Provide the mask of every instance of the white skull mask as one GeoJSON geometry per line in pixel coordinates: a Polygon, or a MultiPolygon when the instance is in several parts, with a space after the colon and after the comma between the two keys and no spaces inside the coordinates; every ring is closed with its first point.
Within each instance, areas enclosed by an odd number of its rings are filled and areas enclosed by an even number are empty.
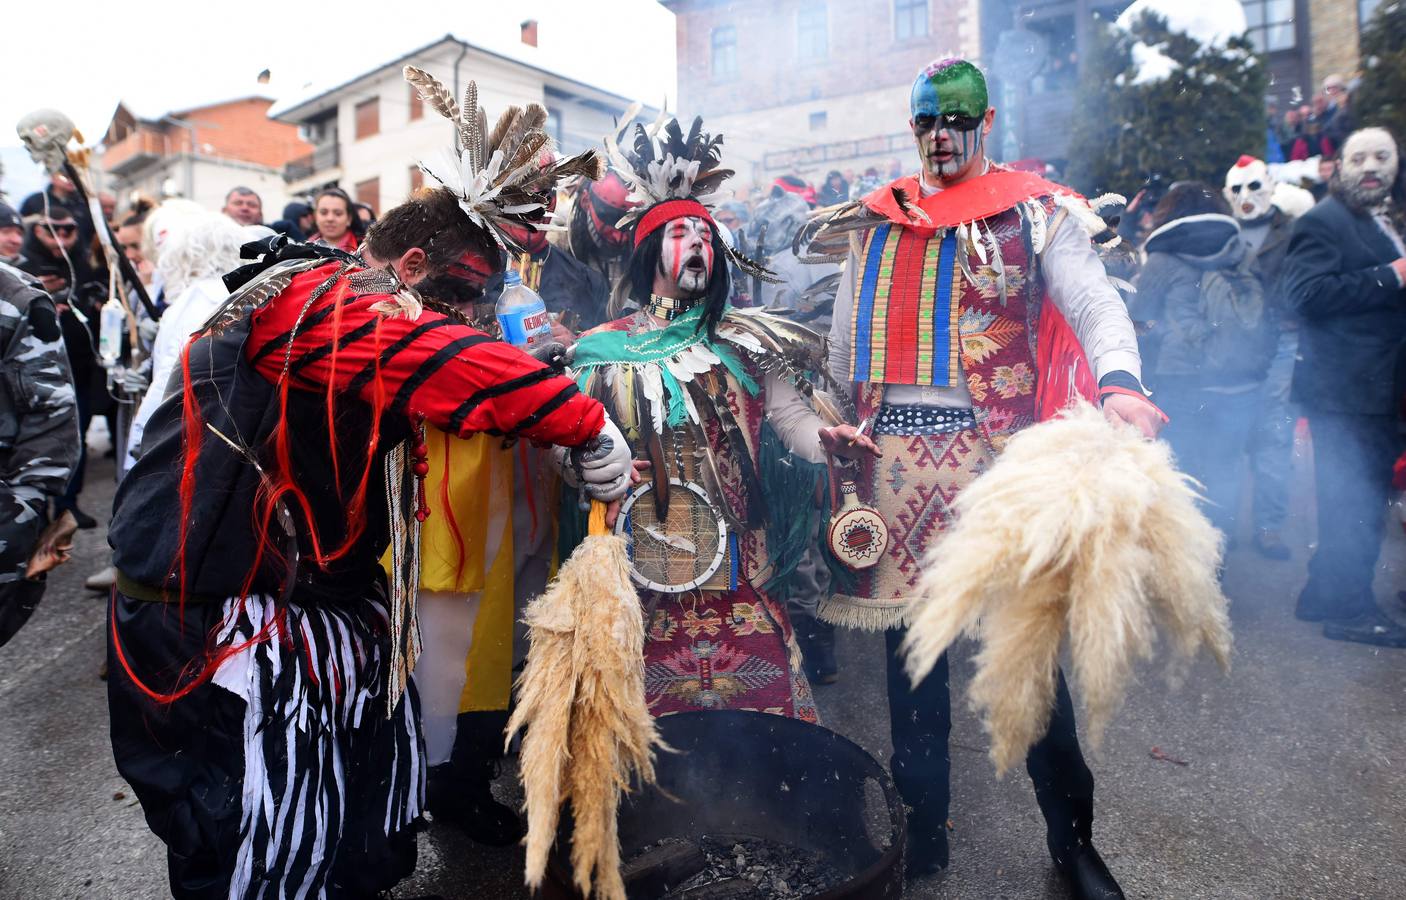
{"type": "Polygon", "coordinates": [[[77,134],[74,124],[64,113],[51,109],[40,109],[21,118],[16,126],[17,134],[33,160],[51,174],[61,170],[66,157],[65,151],[69,141],[77,134]]]}
{"type": "Polygon", "coordinates": [[[1242,156],[1226,174],[1224,196],[1236,218],[1242,221],[1255,221],[1267,215],[1272,211],[1272,200],[1276,182],[1263,161],[1249,156],[1242,156]]]}

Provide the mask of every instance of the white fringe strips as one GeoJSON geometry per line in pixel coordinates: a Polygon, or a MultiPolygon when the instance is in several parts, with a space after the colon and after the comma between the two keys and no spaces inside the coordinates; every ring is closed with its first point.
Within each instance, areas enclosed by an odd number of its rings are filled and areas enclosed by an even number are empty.
{"type": "Polygon", "coordinates": [[[562,567],[548,591],[530,603],[524,618],[529,627],[529,652],[520,681],[518,703],[508,726],[509,738],[526,727],[519,760],[528,822],[526,842],[526,884],[539,888],[558,829],[561,803],[570,799],[574,823],[571,856],[575,883],[581,894],[609,900],[626,900],[620,869],[617,812],[621,792],[630,790],[632,777],[649,784],[654,781],[653,748],[660,743],[644,692],[644,622],[641,608],[630,575],[625,539],[615,535],[588,536],[562,567]]]}
{"type": "Polygon", "coordinates": [[[925,571],[907,612],[911,628],[904,644],[909,675],[916,684],[964,631],[982,642],[968,696],[992,738],[991,758],[999,774],[1022,759],[1046,730],[1055,699],[1058,658],[1066,634],[1091,744],[1097,748],[1107,723],[1123,701],[1134,658],[1150,659],[1159,630],[1167,635],[1173,652],[1170,674],[1174,684],[1202,644],[1228,673],[1232,641],[1225,598],[1218,583],[1223,538],[1197,507],[1197,484],[1175,469],[1166,443],[1145,441],[1132,428],[1110,425],[1095,407],[1079,403],[1057,419],[1024,430],[1012,438],[994,465],[961,493],[956,502],[957,520],[925,557],[925,571]]]}
{"type": "MultiPolygon", "coordinates": [[[[380,712],[386,696],[386,662],[375,634],[387,630],[387,612],[379,602],[368,599],[355,608],[287,604],[284,629],[223,661],[212,681],[244,700],[243,785],[240,843],[228,893],[230,900],[298,899],[326,897],[332,872],[341,854],[354,854],[369,841],[406,829],[422,812],[426,779],[417,729],[419,703],[411,687],[389,721],[380,712]]],[[[227,600],[217,646],[246,643],[277,615],[276,601],[267,595],[227,600]]]]}

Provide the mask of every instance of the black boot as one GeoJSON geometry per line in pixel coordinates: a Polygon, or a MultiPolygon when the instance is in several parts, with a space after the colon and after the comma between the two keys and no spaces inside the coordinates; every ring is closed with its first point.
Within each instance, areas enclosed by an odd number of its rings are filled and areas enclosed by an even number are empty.
{"type": "Polygon", "coordinates": [[[791,617],[793,629],[802,652],[804,667],[808,678],[814,684],[826,685],[835,683],[838,679],[838,665],[835,653],[835,630],[833,625],[803,613],[793,613],[791,617]]]}
{"type": "Polygon", "coordinates": [[[910,821],[907,832],[905,876],[908,880],[932,875],[942,871],[947,867],[949,860],[949,850],[947,830],[944,823],[931,827],[927,827],[915,821],[910,821]]]}
{"type": "Polygon", "coordinates": [[[508,846],[520,840],[526,832],[522,821],[513,810],[493,797],[490,786],[499,773],[505,713],[465,713],[458,717],[456,739],[450,762],[430,769],[427,780],[427,807],[436,822],[447,822],[463,832],[474,841],[491,846],[508,846]]]}
{"type": "Polygon", "coordinates": [[[1125,895],[1094,846],[1090,843],[1081,846],[1073,852],[1072,858],[1064,861],[1056,860],[1060,872],[1069,887],[1072,897],[1076,900],[1123,900],[1125,895]]]}

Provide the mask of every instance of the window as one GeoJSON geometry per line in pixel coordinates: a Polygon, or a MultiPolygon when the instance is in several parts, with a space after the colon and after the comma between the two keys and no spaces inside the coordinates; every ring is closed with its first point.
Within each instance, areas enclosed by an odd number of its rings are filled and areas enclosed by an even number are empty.
{"type": "Polygon", "coordinates": [[[409,89],[409,107],[408,120],[413,121],[422,119],[424,110],[423,101],[418,91],[414,85],[407,85],[409,89]]]}
{"type": "Polygon", "coordinates": [[[734,26],[722,26],[711,30],[711,47],[712,75],[714,79],[734,78],[737,74],[736,39],[736,30],[734,26]]]}
{"type": "Polygon", "coordinates": [[[928,7],[927,0],[893,0],[895,41],[903,41],[926,36],[929,32],[928,23],[928,7]]]}
{"type": "Polygon", "coordinates": [[[1359,29],[1366,28],[1370,23],[1373,15],[1380,4],[1380,0],[1358,0],[1359,22],[1359,29]]]}
{"type": "Polygon", "coordinates": [[[556,142],[559,147],[562,143],[562,118],[560,110],[554,107],[547,107],[547,119],[544,125],[544,129],[549,136],[556,142]]]}
{"type": "Polygon", "coordinates": [[[375,135],[379,133],[379,98],[372,98],[355,105],[355,139],[360,140],[375,135]]]}
{"type": "Polygon", "coordinates": [[[375,213],[380,214],[380,197],[379,176],[355,183],[354,194],[355,201],[370,206],[375,213]]]}
{"type": "Polygon", "coordinates": [[[823,111],[809,113],[809,126],[811,131],[823,130],[827,125],[827,113],[823,111]]]}
{"type": "Polygon", "coordinates": [[[798,57],[802,60],[822,60],[828,55],[828,21],[827,8],[824,3],[807,3],[799,9],[797,17],[798,39],[798,57]]]}
{"type": "Polygon", "coordinates": [[[1293,49],[1296,45],[1295,0],[1242,0],[1248,26],[1248,37],[1259,52],[1265,53],[1293,49]]]}
{"type": "Polygon", "coordinates": [[[409,178],[410,190],[412,193],[419,190],[423,187],[424,179],[424,174],[417,164],[409,166],[409,178]]]}

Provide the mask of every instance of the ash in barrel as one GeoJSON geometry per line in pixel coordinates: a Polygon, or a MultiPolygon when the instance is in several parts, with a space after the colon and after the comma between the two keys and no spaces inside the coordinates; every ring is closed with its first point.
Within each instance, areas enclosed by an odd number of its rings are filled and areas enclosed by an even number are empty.
{"type": "Polygon", "coordinates": [[[764,839],[748,837],[704,835],[695,842],[670,839],[646,848],[626,863],[624,870],[631,900],[793,900],[813,896],[844,882],[846,877],[826,861],[822,853],[764,839]],[[667,869],[669,877],[654,877],[667,869]],[[687,879],[676,880],[687,871],[687,879]]]}

